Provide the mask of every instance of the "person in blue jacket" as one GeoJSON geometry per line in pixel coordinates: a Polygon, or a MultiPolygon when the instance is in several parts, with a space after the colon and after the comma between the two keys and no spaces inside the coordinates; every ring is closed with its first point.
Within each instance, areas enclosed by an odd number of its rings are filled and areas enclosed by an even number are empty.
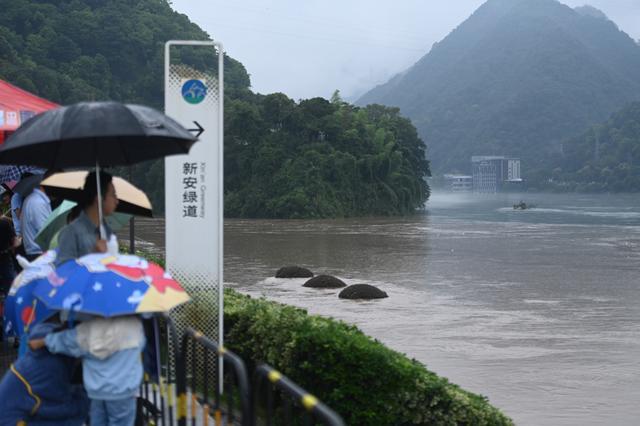
{"type": "MultiPolygon", "coordinates": [[[[81,386],[71,384],[71,380],[77,361],[73,358],[53,354],[45,348],[35,350],[31,350],[12,365],[0,382],[0,425],[59,426],[80,426],[84,424],[89,415],[89,401],[81,386]]],[[[28,337],[35,339],[43,338],[54,330],[57,325],[50,323],[34,325],[28,337]]]]}
{"type": "Polygon", "coordinates": [[[82,359],[84,386],[91,400],[90,415],[91,426],[134,426],[136,414],[136,396],[142,381],[143,369],[141,354],[146,342],[142,322],[137,315],[111,318],[95,317],[78,325],[74,328],[59,332],[49,334],[43,339],[30,339],[29,344],[31,348],[47,347],[49,351],[76,357],[82,359]]]}

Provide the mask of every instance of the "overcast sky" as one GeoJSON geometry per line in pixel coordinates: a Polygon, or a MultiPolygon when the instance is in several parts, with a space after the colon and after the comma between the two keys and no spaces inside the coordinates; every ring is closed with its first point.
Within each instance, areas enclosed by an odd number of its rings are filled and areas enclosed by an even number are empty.
{"type": "MultiPolygon", "coordinates": [[[[260,93],[282,92],[297,100],[316,96],[329,97],[338,88],[346,99],[352,99],[410,66],[427,53],[433,43],[439,41],[472,14],[486,0],[204,0],[173,0],[173,7],[199,25],[216,40],[222,42],[227,53],[244,64],[251,76],[252,89],[260,93]]],[[[560,0],[571,7],[587,3],[600,9],[634,39],[640,39],[640,0],[560,0]]]]}

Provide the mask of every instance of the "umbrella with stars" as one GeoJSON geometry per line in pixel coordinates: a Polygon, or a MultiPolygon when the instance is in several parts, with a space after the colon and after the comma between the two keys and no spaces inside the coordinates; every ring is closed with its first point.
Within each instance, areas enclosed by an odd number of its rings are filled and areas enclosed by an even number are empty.
{"type": "Polygon", "coordinates": [[[88,254],[76,260],[69,260],[55,270],[55,277],[39,284],[33,292],[49,309],[72,311],[107,317],[145,313],[164,312],[191,299],[176,281],[158,265],[137,256],[103,254],[88,254]]]}

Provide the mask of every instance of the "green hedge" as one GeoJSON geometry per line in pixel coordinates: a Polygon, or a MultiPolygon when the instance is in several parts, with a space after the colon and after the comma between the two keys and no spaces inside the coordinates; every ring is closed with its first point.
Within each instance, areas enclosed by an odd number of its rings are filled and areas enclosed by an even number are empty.
{"type": "MultiPolygon", "coordinates": [[[[261,299],[254,299],[230,289],[224,289],[224,344],[243,358],[252,371],[256,363],[265,362],[279,370],[339,413],[350,426],[461,425],[513,425],[512,421],[496,408],[490,405],[485,397],[468,392],[427,370],[424,365],[386,347],[381,343],[367,336],[356,327],[343,322],[308,314],[305,310],[261,299]]],[[[136,252],[141,255],[164,266],[164,259],[146,253],[136,252]]],[[[198,316],[206,313],[195,307],[189,314],[198,316]]]]}
{"type": "Polygon", "coordinates": [[[348,425],[512,425],[512,421],[489,403],[484,397],[468,392],[427,370],[422,364],[388,348],[364,334],[354,326],[323,317],[307,315],[306,311],[262,299],[254,299],[231,290],[225,290],[224,311],[225,345],[250,363],[265,362],[279,370],[341,414],[348,425]]]}

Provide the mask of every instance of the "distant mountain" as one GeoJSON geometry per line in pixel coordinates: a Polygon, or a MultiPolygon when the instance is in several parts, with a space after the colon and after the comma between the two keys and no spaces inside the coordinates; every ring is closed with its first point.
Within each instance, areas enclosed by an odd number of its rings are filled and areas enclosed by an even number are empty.
{"type": "Polygon", "coordinates": [[[574,8],[575,11],[580,14],[585,16],[589,16],[606,20],[608,20],[608,18],[605,13],[596,8],[589,5],[585,5],[578,7],[574,8]]]}
{"type": "Polygon", "coordinates": [[[552,173],[552,180],[548,185],[554,189],[576,191],[640,192],[640,101],[631,104],[612,115],[610,119],[603,123],[593,126],[579,136],[568,139],[562,144],[564,156],[560,158],[552,173]]]}
{"type": "Polygon", "coordinates": [[[434,172],[468,171],[471,155],[513,155],[522,157],[524,177],[541,179],[548,174],[549,160],[561,155],[561,141],[578,133],[589,125],[605,120],[609,115],[630,101],[640,100],[640,47],[601,12],[591,6],[572,9],[554,0],[489,0],[412,67],[361,97],[358,104],[377,103],[400,107],[402,113],[412,119],[429,148],[429,155],[434,172]]]}

